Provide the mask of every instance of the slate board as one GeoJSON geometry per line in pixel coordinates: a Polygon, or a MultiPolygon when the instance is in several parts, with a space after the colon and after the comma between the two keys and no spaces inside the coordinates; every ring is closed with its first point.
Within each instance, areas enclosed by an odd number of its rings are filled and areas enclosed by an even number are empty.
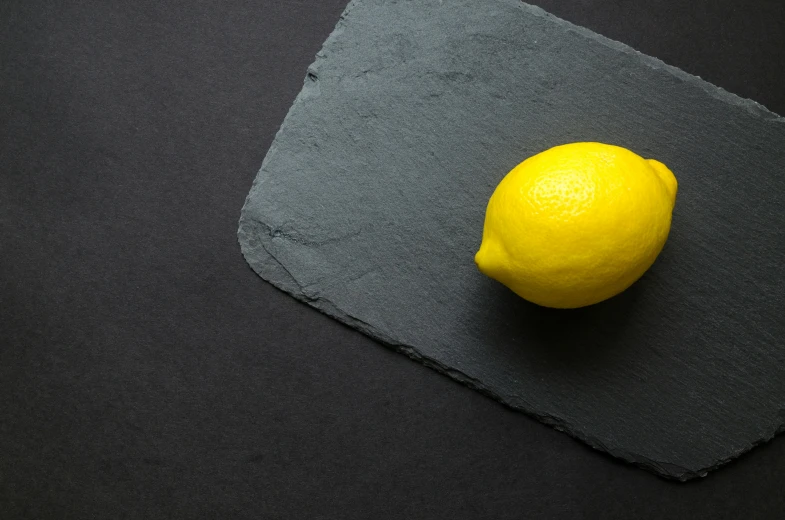
{"type": "Polygon", "coordinates": [[[266,157],[242,211],[238,237],[247,262],[262,277],[301,300],[425,364],[604,451],[667,477],[685,480],[704,474],[781,432],[785,418],[784,220],[785,120],[763,108],[625,46],[514,0],[353,0],[309,70],[304,85],[266,157]],[[670,239],[654,267],[627,292],[602,304],[573,311],[548,310],[529,304],[477,271],[472,258],[480,242],[485,205],[496,184],[519,161],[554,145],[583,139],[614,143],[665,163],[676,173],[680,187],[670,239]]]}

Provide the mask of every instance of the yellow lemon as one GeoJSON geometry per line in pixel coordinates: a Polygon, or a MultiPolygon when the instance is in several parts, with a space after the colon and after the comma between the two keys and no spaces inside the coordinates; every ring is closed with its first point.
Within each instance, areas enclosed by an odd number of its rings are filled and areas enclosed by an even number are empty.
{"type": "Polygon", "coordinates": [[[475,259],[480,271],[504,284],[524,299],[546,307],[573,308],[594,304],[622,292],[636,281],[651,266],[662,249],[669,233],[678,184],[673,174],[664,164],[652,159],[645,159],[624,148],[600,143],[585,142],[557,146],[527,159],[512,170],[498,185],[487,206],[482,243],[475,259]]]}

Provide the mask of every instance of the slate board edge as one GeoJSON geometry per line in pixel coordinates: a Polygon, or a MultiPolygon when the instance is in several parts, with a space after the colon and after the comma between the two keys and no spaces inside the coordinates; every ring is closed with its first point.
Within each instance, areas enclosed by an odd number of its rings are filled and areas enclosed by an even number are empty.
{"type": "Polygon", "coordinates": [[[785,124],[785,117],[775,113],[756,101],[738,96],[695,75],[686,72],[674,66],[669,65],[657,58],[645,54],[621,42],[616,41],[557,17],[538,7],[515,0],[495,0],[521,5],[533,14],[547,19],[552,22],[584,36],[593,39],[610,48],[629,54],[637,56],[642,63],[654,69],[662,69],[684,81],[692,83],[711,96],[715,98],[740,107],[764,119],[769,119],[775,122],[785,124]]]}
{"type": "Polygon", "coordinates": [[[265,224],[242,216],[238,236],[243,255],[253,271],[263,279],[294,298],[355,329],[397,352],[401,353],[431,369],[491,398],[511,409],[522,413],[571,436],[597,450],[652,472],[666,479],[683,482],[705,476],[710,472],[734,460],[741,455],[785,432],[785,425],[781,425],[769,435],[726,458],[719,460],[707,467],[691,469],[655,460],[634,453],[611,449],[596,439],[572,428],[570,424],[559,418],[538,410],[516,406],[478,380],[437,360],[422,354],[415,346],[396,342],[369,324],[343,311],[326,298],[313,298],[306,295],[297,281],[264,245],[272,239],[272,229],[265,224]]]}
{"type": "MultiPolygon", "coordinates": [[[[307,89],[312,82],[308,77],[311,71],[317,70],[323,54],[320,50],[314,63],[310,65],[301,90],[280,127],[254,181],[241,211],[238,232],[238,240],[245,260],[257,275],[277,288],[333,318],[355,329],[388,347],[495,400],[513,410],[520,412],[569,435],[597,450],[652,472],[666,479],[684,482],[705,476],[710,472],[734,460],[743,454],[785,432],[785,423],[779,424],[773,432],[731,455],[705,467],[692,469],[652,459],[626,451],[610,449],[598,440],[574,429],[562,419],[534,409],[514,405],[476,379],[439,361],[424,355],[415,346],[398,343],[376,329],[370,324],[350,315],[325,298],[311,298],[303,292],[302,287],[286,268],[265,246],[273,239],[273,230],[266,223],[255,220],[247,214],[246,209],[257,186],[268,177],[265,165],[276,149],[276,142],[296,107],[302,102],[307,89]]],[[[489,0],[509,3],[550,21],[621,52],[635,54],[643,63],[652,68],[665,70],[682,80],[694,84],[713,97],[742,108],[762,119],[785,124],[785,119],[754,100],[740,97],[702,79],[640,52],[625,44],[608,38],[559,18],[538,7],[516,0],[489,0]]],[[[351,0],[341,15],[335,28],[323,45],[323,49],[341,33],[350,12],[365,0],[351,0]]]]}

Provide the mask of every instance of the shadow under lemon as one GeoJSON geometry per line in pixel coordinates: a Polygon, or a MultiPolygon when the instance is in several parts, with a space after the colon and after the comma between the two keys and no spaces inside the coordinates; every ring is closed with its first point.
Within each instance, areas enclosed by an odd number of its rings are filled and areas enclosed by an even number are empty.
{"type": "Polygon", "coordinates": [[[573,309],[558,309],[539,306],[522,298],[501,283],[480,274],[475,280],[473,300],[482,304],[471,307],[472,316],[467,316],[466,324],[474,324],[468,333],[476,337],[478,348],[494,350],[494,358],[501,359],[513,373],[518,372],[518,367],[526,366],[520,373],[539,373],[568,372],[575,375],[606,372],[620,366],[628,364],[638,348],[646,343],[646,313],[651,311],[647,296],[650,283],[657,284],[657,264],[667,262],[668,250],[667,246],[654,265],[636,282],[622,293],[596,304],[573,309]]]}
{"type": "Polygon", "coordinates": [[[616,379],[620,373],[647,372],[652,356],[660,356],[661,349],[653,348],[660,342],[673,339],[673,327],[688,328],[689,321],[684,319],[684,293],[680,290],[686,278],[696,276],[690,259],[698,255],[683,217],[672,227],[668,240],[654,262],[644,274],[628,288],[615,296],[593,305],[570,309],[547,308],[527,301],[500,282],[477,271],[466,288],[474,305],[468,306],[461,320],[465,325],[465,333],[474,339],[479,356],[493,358],[512,379],[540,376],[546,378],[564,376],[575,381],[608,381],[616,379]]]}

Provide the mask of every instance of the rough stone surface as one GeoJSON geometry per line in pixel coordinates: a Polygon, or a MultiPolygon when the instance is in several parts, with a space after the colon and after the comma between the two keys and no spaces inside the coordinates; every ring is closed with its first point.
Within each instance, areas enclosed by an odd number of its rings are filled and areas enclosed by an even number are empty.
{"type": "Polygon", "coordinates": [[[785,121],[766,109],[617,43],[515,0],[353,0],[309,70],[303,88],[272,145],[241,213],[239,237],[245,259],[260,276],[309,304],[425,364],[608,453],[668,477],[684,480],[703,475],[780,432],[785,420],[785,272],[784,189],[785,121]],[[632,289],[600,305],[573,311],[546,310],[527,303],[477,271],[472,258],[480,242],[485,203],[499,180],[522,159],[557,144],[585,140],[614,143],[666,163],[681,182],[670,239],[654,267],[632,289]]]}

